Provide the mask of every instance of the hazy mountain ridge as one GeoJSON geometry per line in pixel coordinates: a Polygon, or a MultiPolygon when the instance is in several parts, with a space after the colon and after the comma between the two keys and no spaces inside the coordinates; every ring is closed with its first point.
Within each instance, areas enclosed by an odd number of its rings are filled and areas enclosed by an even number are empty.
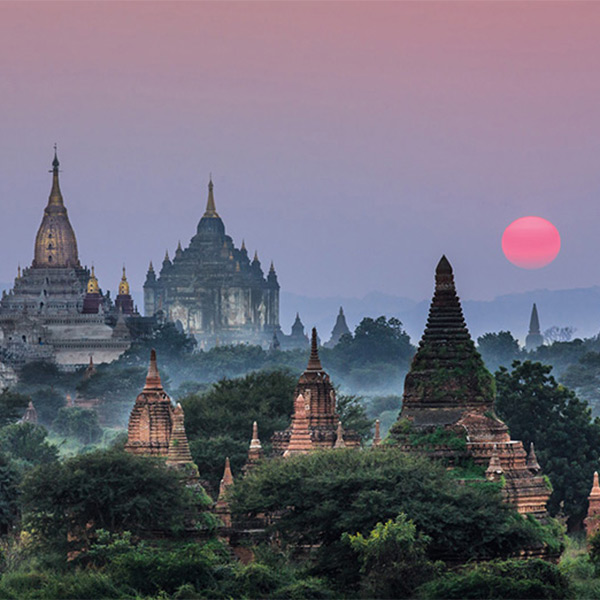
{"type": "MultiPolygon", "coordinates": [[[[499,296],[489,301],[466,300],[462,302],[468,326],[474,339],[486,332],[508,330],[517,338],[523,342],[527,334],[532,304],[537,303],[542,332],[554,325],[576,327],[575,337],[588,337],[596,335],[600,330],[600,285],[595,287],[560,290],[543,289],[499,296]]],[[[288,333],[296,313],[299,312],[306,329],[315,325],[319,330],[321,338],[325,341],[329,338],[340,306],[342,305],[351,331],[363,317],[392,316],[401,319],[414,344],[420,339],[426,322],[430,300],[417,301],[403,297],[373,292],[361,298],[314,298],[281,292],[281,321],[284,332],[288,333]]]]}

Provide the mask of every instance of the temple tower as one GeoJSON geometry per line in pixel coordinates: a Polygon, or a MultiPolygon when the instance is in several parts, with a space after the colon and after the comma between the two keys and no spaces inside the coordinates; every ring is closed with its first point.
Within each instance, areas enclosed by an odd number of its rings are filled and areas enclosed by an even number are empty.
{"type": "Polygon", "coordinates": [[[600,488],[598,472],[594,472],[592,488],[588,497],[588,503],[589,501],[587,516],[584,522],[587,537],[590,538],[600,529],[600,488]]]}
{"type": "Polygon", "coordinates": [[[229,457],[227,457],[225,463],[224,473],[220,483],[219,493],[215,508],[215,512],[221,519],[225,527],[231,527],[232,523],[232,517],[227,495],[228,495],[228,489],[233,485],[234,481],[231,470],[229,457]]]}
{"type": "Polygon", "coordinates": [[[424,334],[405,380],[403,404],[399,418],[390,431],[390,439],[407,451],[437,457],[452,462],[470,458],[477,464],[487,466],[487,478],[504,477],[505,483],[502,492],[506,500],[520,512],[544,517],[550,492],[539,470],[533,449],[528,458],[521,441],[511,440],[507,427],[494,413],[495,390],[493,380],[476,350],[465,323],[459,299],[456,293],[452,268],[444,255],[436,266],[435,289],[424,334]],[[464,449],[460,450],[445,444],[417,446],[413,445],[408,432],[412,430],[425,435],[435,433],[443,428],[464,440],[464,449]]]}
{"type": "Polygon", "coordinates": [[[244,472],[247,472],[253,468],[263,457],[263,451],[262,446],[260,440],[258,436],[258,424],[254,420],[252,432],[252,437],[250,443],[248,454],[247,461],[244,467],[244,472]]]}
{"type": "Polygon", "coordinates": [[[534,302],[532,309],[528,334],[526,338],[525,347],[526,351],[532,351],[543,345],[544,339],[540,332],[539,318],[536,305],[534,302]]]}
{"type": "Polygon", "coordinates": [[[125,446],[125,451],[135,454],[163,456],[167,457],[169,452],[171,433],[173,426],[173,412],[171,400],[163,388],[157,366],[156,353],[154,348],[151,352],[149,367],[145,385],[142,391],[137,397],[129,419],[128,434],[128,440],[125,446]]]}
{"type": "Polygon", "coordinates": [[[346,322],[345,316],[343,311],[343,307],[340,307],[336,322],[332,331],[330,340],[323,345],[328,348],[333,348],[340,340],[342,336],[351,333],[349,328],[346,322]]]}
{"type": "Polygon", "coordinates": [[[82,311],[83,314],[98,314],[103,298],[100,291],[98,280],[95,275],[94,266],[92,266],[90,277],[87,284],[86,293],[84,297],[82,311]]]}
{"type": "MultiPolygon", "coordinates": [[[[320,359],[318,349],[317,330],[313,327],[311,341],[311,349],[307,367],[300,377],[294,393],[295,402],[292,424],[288,429],[274,433],[272,440],[274,451],[279,454],[284,453],[287,449],[292,447],[292,436],[295,427],[294,423],[298,417],[296,412],[301,408],[297,398],[301,396],[306,405],[305,412],[312,445],[317,448],[333,448],[336,442],[339,417],[336,411],[336,397],[335,390],[328,375],[323,368],[320,359]]],[[[345,444],[349,447],[356,447],[360,445],[360,439],[356,432],[349,430],[344,433],[345,444]]]]}

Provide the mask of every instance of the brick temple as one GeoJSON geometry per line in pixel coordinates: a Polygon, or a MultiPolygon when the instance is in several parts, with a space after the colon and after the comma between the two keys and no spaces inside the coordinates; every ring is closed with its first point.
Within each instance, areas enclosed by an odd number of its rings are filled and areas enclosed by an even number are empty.
{"type": "MultiPolygon", "coordinates": [[[[272,438],[273,451],[277,455],[288,455],[308,452],[313,449],[326,449],[334,447],[338,438],[338,424],[340,420],[336,410],[336,393],[329,376],[322,367],[318,351],[317,331],[314,327],[312,331],[310,356],[307,367],[300,377],[294,393],[294,411],[291,424],[286,430],[275,432],[272,438]]],[[[350,430],[343,432],[344,447],[358,447],[360,443],[360,438],[356,432],[350,430]]]]}
{"type": "Polygon", "coordinates": [[[512,440],[507,427],[496,415],[494,410],[495,390],[493,379],[476,350],[465,322],[460,301],[456,292],[452,267],[444,255],[437,266],[435,278],[435,290],[425,331],[405,381],[403,404],[399,419],[390,431],[391,439],[408,451],[427,454],[456,463],[462,458],[472,459],[475,464],[487,466],[487,479],[502,481],[504,498],[521,513],[545,517],[546,505],[551,493],[541,473],[532,447],[528,456],[521,441],[512,440]],[[451,445],[437,444],[414,445],[409,438],[413,432],[422,438],[429,433],[439,433],[441,429],[457,435],[457,439],[464,439],[464,450],[458,450],[451,445]]]}

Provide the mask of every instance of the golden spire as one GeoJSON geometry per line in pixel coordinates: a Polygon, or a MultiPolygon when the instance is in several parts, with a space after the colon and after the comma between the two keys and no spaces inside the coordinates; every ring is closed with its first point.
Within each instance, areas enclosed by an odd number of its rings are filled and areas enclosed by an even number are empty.
{"type": "Polygon", "coordinates": [[[17,279],[21,279],[21,268],[19,263],[18,268],[17,279]]]}
{"type": "Polygon", "coordinates": [[[241,248],[242,251],[247,251],[246,248],[245,241],[243,238],[241,248]]]}
{"type": "Polygon", "coordinates": [[[213,192],[213,187],[212,177],[210,177],[208,187],[209,192],[207,202],[206,209],[203,217],[216,218],[220,218],[216,210],[213,192]]]}
{"type": "Polygon", "coordinates": [[[87,286],[87,294],[98,294],[100,293],[98,281],[95,275],[94,266],[92,266],[91,275],[88,281],[87,286]]]}
{"type": "Polygon", "coordinates": [[[49,267],[64,268],[80,267],[78,256],[77,244],[74,232],[68,218],[67,211],[63,201],[59,183],[59,163],[55,144],[54,149],[54,159],[52,163],[52,187],[41,224],[37,233],[34,250],[34,260],[32,264],[33,268],[45,268],[49,267]]]}
{"type": "Polygon", "coordinates": [[[118,294],[121,295],[129,295],[130,293],[130,289],[129,284],[126,277],[126,270],[124,265],[123,267],[123,272],[121,280],[119,284],[118,290],[118,294]]]}

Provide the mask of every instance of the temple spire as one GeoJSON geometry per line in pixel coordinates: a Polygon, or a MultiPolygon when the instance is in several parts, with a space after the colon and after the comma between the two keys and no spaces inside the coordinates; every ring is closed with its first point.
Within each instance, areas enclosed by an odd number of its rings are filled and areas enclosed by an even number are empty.
{"type": "Polygon", "coordinates": [[[533,306],[530,319],[529,334],[534,334],[539,335],[540,333],[539,317],[538,316],[537,307],[535,303],[533,303],[533,306]]]}
{"type": "Polygon", "coordinates": [[[346,446],[344,439],[344,435],[343,428],[341,420],[338,420],[337,430],[336,435],[336,440],[334,446],[335,449],[343,448],[347,447],[346,446]]]}
{"type": "Polygon", "coordinates": [[[215,507],[215,511],[221,519],[226,527],[231,527],[232,521],[231,512],[227,496],[228,489],[234,482],[233,476],[231,470],[229,457],[227,457],[225,463],[224,473],[220,482],[219,495],[215,507]]]}
{"type": "Polygon", "coordinates": [[[57,155],[57,146],[58,145],[54,144],[54,158],[52,162],[52,169],[51,173],[53,174],[52,186],[50,195],[49,200],[49,205],[53,205],[61,207],[63,206],[63,200],[60,188],[59,181],[59,166],[60,164],[57,155]]]}
{"type": "Polygon", "coordinates": [[[214,218],[220,218],[216,210],[213,190],[214,186],[212,181],[212,177],[210,177],[208,187],[208,196],[206,208],[205,212],[203,217],[214,218]]]}
{"type": "Polygon", "coordinates": [[[322,371],[323,369],[320,359],[318,351],[317,329],[314,326],[312,330],[311,343],[311,351],[309,360],[307,368],[308,371],[322,371]]]}
{"type": "Polygon", "coordinates": [[[535,453],[533,441],[532,443],[531,441],[529,453],[527,457],[527,468],[535,473],[536,473],[542,470],[539,464],[535,453]]]}
{"type": "Polygon", "coordinates": [[[381,444],[380,425],[380,421],[378,418],[375,422],[375,431],[372,445],[375,447],[379,446],[381,444]]]}
{"type": "Polygon", "coordinates": [[[153,348],[150,355],[150,363],[146,379],[146,382],[143,391],[149,391],[162,390],[162,384],[157,366],[156,352],[153,348]]]}

